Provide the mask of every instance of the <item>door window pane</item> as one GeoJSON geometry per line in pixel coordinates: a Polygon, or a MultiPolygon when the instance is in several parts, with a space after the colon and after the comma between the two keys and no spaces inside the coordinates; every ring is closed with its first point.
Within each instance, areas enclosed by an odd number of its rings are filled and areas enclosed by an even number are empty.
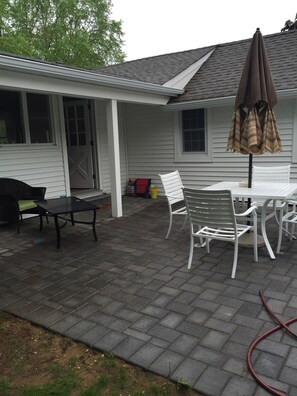
{"type": "Polygon", "coordinates": [[[30,139],[31,143],[53,143],[51,122],[50,118],[49,97],[45,95],[27,93],[27,100],[28,114],[30,134],[30,139]]]}
{"type": "Polygon", "coordinates": [[[86,137],[84,133],[83,134],[79,134],[79,145],[82,146],[86,145],[86,137]]]}
{"type": "Polygon", "coordinates": [[[25,137],[22,117],[21,104],[20,94],[16,92],[8,91],[0,91],[0,144],[8,144],[25,143],[25,137]]]}
{"type": "Polygon", "coordinates": [[[84,132],[85,130],[85,124],[84,119],[79,119],[77,120],[78,132],[84,132]]]}
{"type": "Polygon", "coordinates": [[[75,134],[70,134],[70,145],[73,146],[77,146],[77,135],[75,134]]]}

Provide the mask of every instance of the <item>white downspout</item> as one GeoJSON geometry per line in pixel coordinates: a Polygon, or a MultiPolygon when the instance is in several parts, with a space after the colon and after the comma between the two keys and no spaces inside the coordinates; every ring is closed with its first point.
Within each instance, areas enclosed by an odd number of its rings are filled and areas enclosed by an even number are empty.
{"type": "Polygon", "coordinates": [[[112,216],[117,218],[123,216],[122,207],[121,185],[120,166],[119,136],[118,120],[117,101],[115,100],[108,100],[106,108],[107,116],[107,122],[108,142],[110,165],[111,189],[111,194],[112,216]]]}

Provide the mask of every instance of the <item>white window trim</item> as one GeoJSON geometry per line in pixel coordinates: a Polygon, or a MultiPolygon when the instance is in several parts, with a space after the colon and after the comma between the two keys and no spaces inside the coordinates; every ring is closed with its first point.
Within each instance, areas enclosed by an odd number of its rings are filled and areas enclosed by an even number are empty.
{"type": "Polygon", "coordinates": [[[297,100],[296,98],[294,102],[293,119],[293,132],[292,130],[293,135],[293,139],[292,158],[292,163],[297,163],[297,100]]]}
{"type": "Polygon", "coordinates": [[[206,143],[206,153],[192,152],[187,153],[183,152],[182,138],[182,115],[181,111],[174,113],[174,121],[173,119],[174,127],[174,132],[175,154],[175,162],[212,162],[212,138],[211,134],[212,126],[212,110],[207,108],[206,115],[205,123],[206,143]]]}

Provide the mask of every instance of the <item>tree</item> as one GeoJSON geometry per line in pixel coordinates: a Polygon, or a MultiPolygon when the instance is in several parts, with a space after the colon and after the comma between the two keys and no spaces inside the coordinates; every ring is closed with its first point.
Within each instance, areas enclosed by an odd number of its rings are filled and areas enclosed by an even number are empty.
{"type": "Polygon", "coordinates": [[[53,62],[60,62],[71,66],[91,68],[98,68],[108,64],[122,62],[125,55],[122,50],[122,22],[111,19],[111,0],[0,0],[0,50],[8,52],[53,62]]]}

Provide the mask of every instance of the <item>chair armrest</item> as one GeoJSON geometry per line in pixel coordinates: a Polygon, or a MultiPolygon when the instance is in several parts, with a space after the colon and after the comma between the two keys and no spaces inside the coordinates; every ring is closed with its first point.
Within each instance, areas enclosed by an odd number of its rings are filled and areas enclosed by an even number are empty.
{"type": "Polygon", "coordinates": [[[185,199],[184,198],[182,195],[180,196],[168,194],[165,195],[168,197],[174,199],[180,199],[181,201],[185,199]]]}
{"type": "Polygon", "coordinates": [[[239,214],[235,214],[236,217],[245,217],[247,216],[258,209],[258,207],[254,205],[251,205],[250,208],[249,208],[244,212],[239,214]]]}
{"type": "Polygon", "coordinates": [[[297,200],[292,199],[288,199],[287,201],[286,199],[286,203],[292,205],[297,205],[297,200]]]}

